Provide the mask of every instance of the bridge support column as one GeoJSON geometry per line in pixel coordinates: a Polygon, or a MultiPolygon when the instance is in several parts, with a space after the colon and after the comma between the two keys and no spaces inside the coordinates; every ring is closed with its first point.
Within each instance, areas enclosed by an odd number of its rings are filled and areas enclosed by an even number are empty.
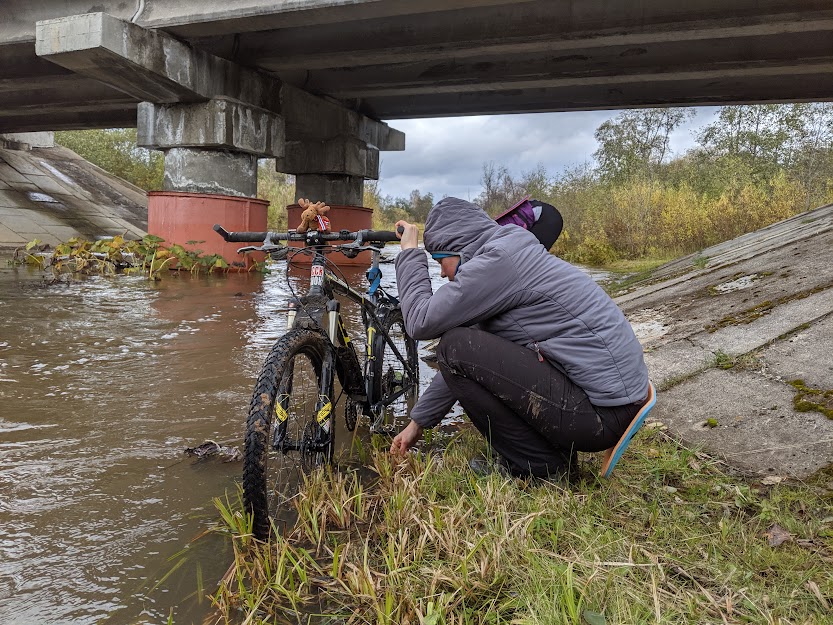
{"type": "Polygon", "coordinates": [[[223,242],[212,229],[213,223],[220,223],[230,231],[266,231],[268,202],[256,199],[258,156],[282,156],[284,130],[282,117],[270,112],[222,98],[216,98],[205,103],[166,105],[143,103],[139,106],[138,123],[138,145],[164,151],[164,192],[149,194],[148,211],[148,233],[164,238],[169,243],[175,243],[211,254],[220,254],[229,262],[241,261],[235,250],[241,245],[223,242]],[[191,244],[187,241],[202,241],[191,244]]]}
{"type": "Polygon", "coordinates": [[[149,230],[171,242],[185,243],[189,240],[206,240],[199,247],[205,251],[221,253],[228,258],[236,258],[232,244],[220,245],[210,225],[219,220],[230,230],[264,230],[266,221],[266,205],[255,200],[257,157],[276,158],[277,170],[298,175],[298,193],[362,211],[359,221],[349,222],[333,212],[335,228],[371,225],[370,211],[361,208],[364,178],[378,178],[378,150],[405,150],[405,135],[377,120],[371,119],[330,99],[321,98],[271,76],[214,55],[175,38],[161,30],[151,30],[100,12],[37,22],[36,31],[36,54],[71,71],[105,84],[141,102],[138,107],[138,145],[165,151],[165,192],[151,195],[149,230]],[[180,201],[188,193],[199,199],[191,205],[179,201],[175,210],[167,200],[162,205],[163,193],[175,194],[180,201]],[[247,217],[234,220],[232,206],[238,207],[240,199],[248,203],[247,217]],[[217,219],[208,207],[214,203],[228,217],[217,219]]]}
{"type": "Polygon", "coordinates": [[[363,206],[364,178],[355,176],[319,174],[302,174],[296,176],[295,200],[302,198],[314,199],[319,198],[329,203],[352,206],[363,206]]]}
{"type": "MultiPolygon", "coordinates": [[[[305,198],[328,203],[332,207],[329,216],[332,229],[358,230],[372,227],[372,209],[363,207],[364,179],[379,179],[379,150],[358,136],[344,135],[322,141],[303,140],[287,141],[284,158],[276,159],[277,171],[294,174],[296,178],[295,199],[305,198]]],[[[334,261],[341,265],[367,265],[369,254],[362,253],[354,259],[340,256],[334,261]]],[[[289,227],[296,226],[300,220],[300,208],[297,203],[287,207],[289,227]]]]}

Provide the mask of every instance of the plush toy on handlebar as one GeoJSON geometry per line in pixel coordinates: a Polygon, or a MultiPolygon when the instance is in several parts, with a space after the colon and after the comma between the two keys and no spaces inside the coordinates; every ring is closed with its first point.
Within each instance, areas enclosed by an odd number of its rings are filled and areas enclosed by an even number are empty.
{"type": "Polygon", "coordinates": [[[303,233],[311,229],[326,232],[330,232],[330,221],[325,215],[331,208],[323,202],[316,202],[314,203],[310,200],[300,198],[298,201],[299,206],[304,209],[301,215],[301,224],[296,228],[296,232],[303,233]]]}

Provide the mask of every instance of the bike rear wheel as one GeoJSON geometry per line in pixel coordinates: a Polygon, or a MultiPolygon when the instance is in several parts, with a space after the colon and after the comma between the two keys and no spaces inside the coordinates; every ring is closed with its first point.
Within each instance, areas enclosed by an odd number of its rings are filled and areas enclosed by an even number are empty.
{"type": "Polygon", "coordinates": [[[334,348],[322,333],[311,329],[294,329],[285,334],[275,345],[268,356],[254,389],[246,425],[243,477],[244,504],[254,515],[253,531],[256,538],[266,539],[270,532],[271,520],[284,510],[283,503],[296,492],[306,470],[332,461],[335,434],[333,400],[334,348]]]}
{"type": "Polygon", "coordinates": [[[401,310],[394,310],[387,313],[382,317],[380,326],[373,338],[371,367],[373,379],[371,386],[372,390],[370,404],[376,410],[374,429],[387,431],[392,428],[396,419],[407,415],[418,392],[419,384],[419,367],[416,341],[407,334],[401,310]],[[385,337],[387,333],[390,343],[385,337]]]}

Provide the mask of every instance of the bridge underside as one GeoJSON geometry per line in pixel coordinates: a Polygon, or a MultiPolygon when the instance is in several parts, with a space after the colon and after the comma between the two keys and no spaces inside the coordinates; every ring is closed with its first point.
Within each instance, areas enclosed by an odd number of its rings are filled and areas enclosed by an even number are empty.
{"type": "MultiPolygon", "coordinates": [[[[94,9],[153,30],[159,29],[198,49],[271,76],[375,119],[681,105],[824,100],[832,98],[833,40],[833,8],[828,0],[691,0],[687,2],[612,0],[297,0],[290,2],[195,0],[100,1],[94,9]]],[[[0,29],[0,132],[135,126],[138,98],[35,55],[35,22],[90,11],[88,0],[45,1],[7,0],[0,29]]]]}

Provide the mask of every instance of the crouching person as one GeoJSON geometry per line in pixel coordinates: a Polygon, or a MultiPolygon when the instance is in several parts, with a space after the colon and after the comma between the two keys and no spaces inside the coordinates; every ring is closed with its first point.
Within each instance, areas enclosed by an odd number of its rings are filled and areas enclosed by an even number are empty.
{"type": "Polygon", "coordinates": [[[445,198],[429,211],[423,238],[425,249],[440,266],[448,282],[433,293],[426,254],[418,247],[418,228],[402,220],[401,251],[396,260],[398,288],[407,332],[417,340],[441,338],[437,352],[440,371],[412,409],[409,424],[392,440],[391,453],[405,453],[421,438],[423,430],[437,425],[458,400],[471,420],[514,476],[563,477],[575,463],[576,451],[595,452],[614,447],[644,404],[650,388],[641,346],[622,312],[602,289],[583,272],[548,252],[532,232],[514,225],[500,226],[476,205],[456,198],[445,198]]]}

